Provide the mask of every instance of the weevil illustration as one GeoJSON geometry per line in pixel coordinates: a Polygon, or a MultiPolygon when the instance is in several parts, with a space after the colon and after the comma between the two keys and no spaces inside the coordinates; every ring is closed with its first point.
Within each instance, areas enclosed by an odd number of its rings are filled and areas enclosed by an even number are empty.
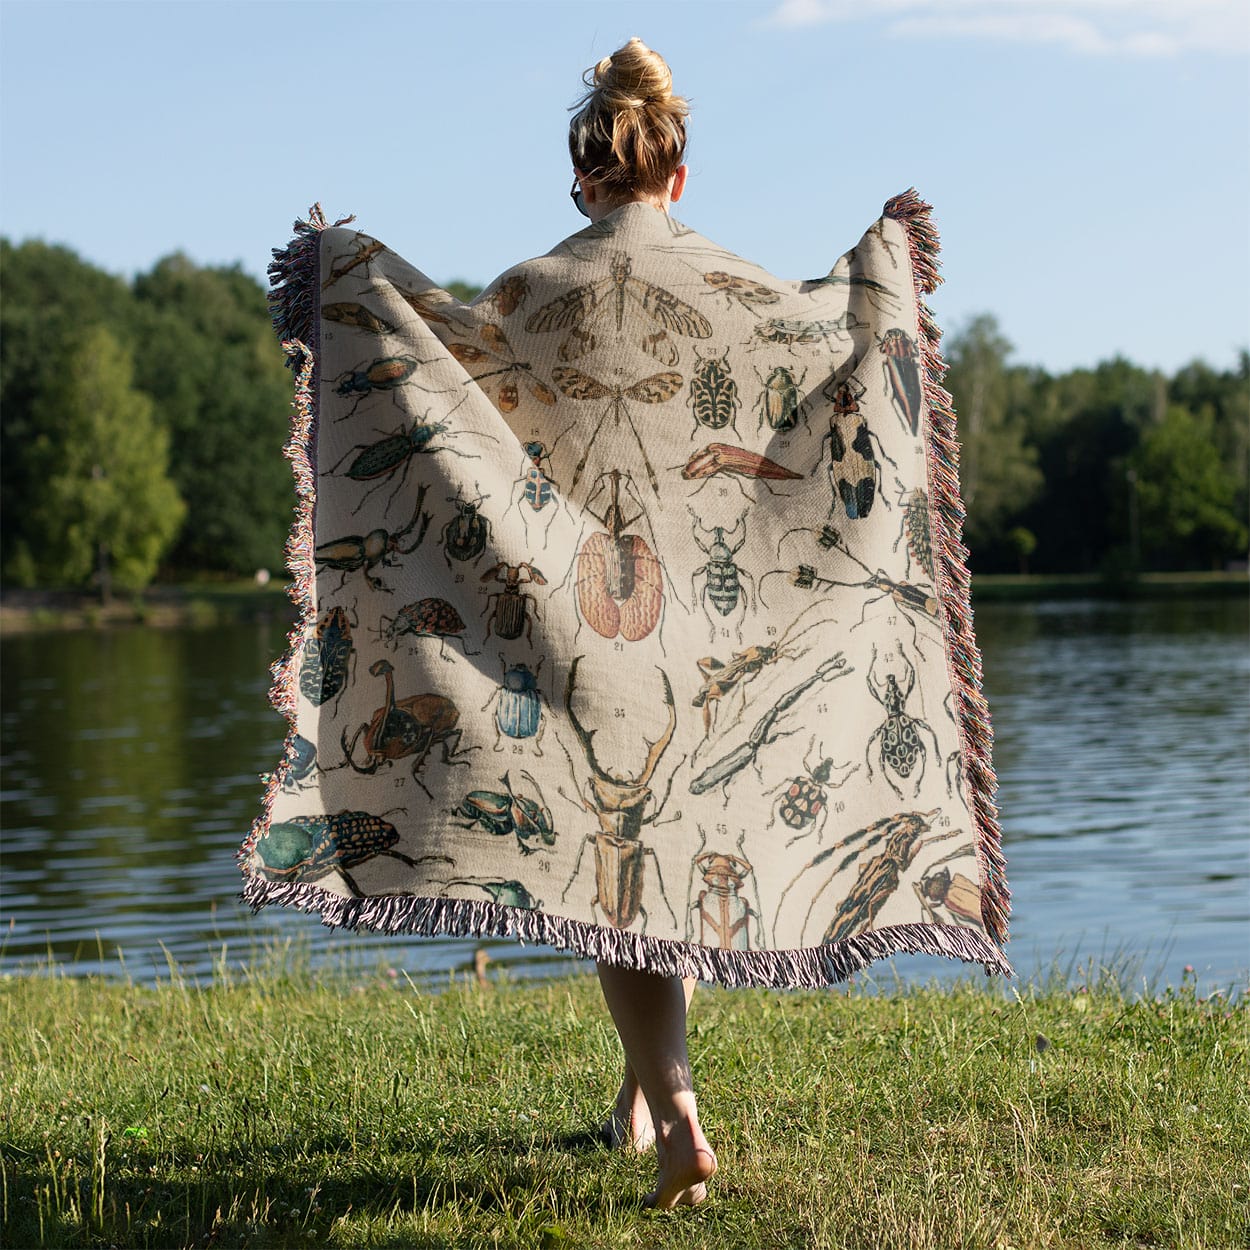
{"type": "Polygon", "coordinates": [[[821,851],[800,870],[781,893],[773,923],[774,941],[787,894],[808,873],[832,860],[840,851],[853,847],[834,867],[828,877],[815,893],[806,913],[799,940],[807,942],[807,929],[820,898],[838,876],[852,867],[862,854],[880,847],[879,852],[859,866],[855,881],[846,892],[832,920],[819,940],[823,943],[833,943],[871,930],[881,909],[896,891],[905,873],[910,869],[922,847],[964,834],[959,830],[926,838],[941,809],[928,812],[904,812],[882,818],[842,839],[821,851]]]}
{"type": "Polygon", "coordinates": [[[457,437],[481,437],[497,443],[495,436],[483,432],[451,431],[447,420],[430,423],[419,421],[404,429],[398,430],[371,444],[356,444],[331,468],[323,471],[322,475],[336,473],[345,460],[358,452],[344,475],[357,483],[378,480],[376,485],[367,490],[352,512],[357,513],[374,491],[382,488],[398,472],[400,476],[387,500],[386,509],[404,485],[414,459],[419,455],[434,455],[445,452],[464,459],[481,459],[480,455],[473,455],[450,446],[446,440],[457,437]],[[442,437],[440,445],[431,446],[435,439],[442,437]]]}
{"type": "Polygon", "coordinates": [[[378,335],[394,333],[396,328],[357,302],[341,302],[321,305],[320,315],[322,319],[357,327],[378,335]]]}
{"type": "Polygon", "coordinates": [[[339,699],[347,683],[350,663],[355,653],[352,638],[352,624],[346,610],[340,606],[326,608],[320,615],[312,637],[304,639],[298,678],[300,692],[315,706],[319,706],[331,699],[339,699]]]}
{"type": "Polygon", "coordinates": [[[775,432],[793,431],[798,425],[803,414],[804,402],[800,389],[806,376],[807,369],[796,379],[791,371],[779,364],[765,377],[755,370],[761,389],[754,408],[759,412],[759,430],[766,425],[775,432]]]}
{"type": "Polygon", "coordinates": [[[756,310],[756,306],[766,306],[779,303],[780,293],[767,286],[752,279],[732,275],[724,271],[712,271],[703,274],[704,281],[715,293],[725,296],[727,307],[732,309],[735,302],[755,316],[761,315],[756,310]]]}
{"type": "Polygon", "coordinates": [[[271,824],[254,845],[259,875],[270,881],[314,883],[336,872],[343,879],[354,897],[365,897],[349,871],[383,854],[416,868],[417,861],[393,848],[400,838],[397,829],[381,816],[362,811],[344,811],[331,815],[296,815],[285,821],[271,824]]]}
{"type": "Polygon", "coordinates": [[[689,784],[690,793],[700,795],[720,785],[727,807],[729,800],[728,787],[747,765],[753,765],[758,773],[757,756],[762,749],[795,731],[777,729],[777,722],[816,684],[834,680],[855,671],[846,666],[845,656],[840,651],[821,663],[815,671],[781,696],[757,721],[745,741],[702,770],[689,784]]]}
{"type": "Polygon", "coordinates": [[[549,848],[555,845],[557,834],[553,827],[551,815],[536,781],[529,773],[521,772],[521,776],[539,796],[537,800],[515,792],[507,772],[499,779],[506,792],[470,791],[450,813],[465,819],[468,823],[458,826],[466,829],[479,828],[495,836],[515,836],[523,857],[542,849],[529,843],[536,841],[549,848]]]}
{"type": "Polygon", "coordinates": [[[542,716],[543,697],[538,685],[538,676],[545,658],[541,657],[533,671],[523,662],[510,663],[501,652],[500,661],[503,668],[503,681],[480,710],[484,713],[495,703],[496,740],[494,751],[504,751],[503,740],[505,736],[517,743],[532,738],[535,757],[542,757],[541,742],[546,726],[542,716]]]}
{"type": "Polygon", "coordinates": [[[463,731],[458,726],[459,710],[451,700],[431,692],[396,700],[394,690],[393,667],[386,659],[378,659],[369,668],[370,675],[384,677],[386,685],[386,699],[367,724],[361,724],[349,740],[346,726],[341,735],[344,763],[359,773],[372,775],[385,765],[411,756],[411,776],[429,798],[433,797],[418,774],[435,745],[440,745],[443,764],[468,766],[470,761],[456,758],[478,747],[460,748],[463,731]],[[366,763],[357,763],[353,756],[356,744],[363,734],[366,763]]]}
{"type": "MultiPolygon", "coordinates": [[[[766,827],[771,830],[778,816],[788,827],[800,831],[786,842],[787,847],[815,831],[819,843],[828,814],[827,789],[839,789],[860,766],[849,763],[835,766],[832,758],[821,758],[814,766],[811,762],[811,755],[816,743],[816,735],[812,735],[808,750],[803,759],[803,773],[780,782],[769,794],[784,792],[766,827]],[[830,781],[834,767],[847,770],[835,784],[830,781]]],[[[823,757],[823,745],[818,753],[823,757]]]]}
{"type": "Polygon", "coordinates": [[[510,505],[520,511],[528,529],[530,518],[546,514],[543,530],[543,548],[546,548],[550,527],[562,505],[561,499],[554,489],[557,485],[551,475],[550,450],[542,442],[533,441],[523,444],[526,460],[520,477],[514,481],[510,505]]]}
{"type": "Polygon", "coordinates": [[[702,357],[695,348],[695,366],[690,380],[687,401],[695,421],[691,439],[703,428],[720,431],[729,425],[737,435],[736,415],[741,405],[736,382],[731,375],[727,348],[720,357],[702,357]]]}
{"type": "Polygon", "coordinates": [[[398,567],[398,561],[392,557],[412,554],[423,542],[431,520],[430,514],[421,512],[428,486],[422,484],[418,491],[412,518],[406,527],[393,533],[379,527],[365,535],[346,535],[318,546],[315,550],[315,562],[319,571],[323,568],[342,572],[338,589],[342,589],[350,572],[362,571],[368,586],[388,594],[393,592],[379,578],[371,575],[371,570],[377,566],[398,567]],[[417,532],[410,546],[402,545],[415,528],[417,532]]]}
{"type": "Polygon", "coordinates": [[[483,615],[490,614],[485,637],[490,638],[492,632],[501,639],[512,640],[519,638],[523,632],[532,648],[532,621],[539,619],[535,597],[520,588],[525,585],[547,585],[547,579],[537,567],[527,561],[514,566],[501,561],[482,575],[481,582],[503,582],[504,590],[489,595],[483,615]]]}
{"type": "Polygon", "coordinates": [[[924,720],[907,714],[905,707],[915,685],[915,669],[899,647],[899,653],[905,668],[906,688],[902,690],[895,673],[887,673],[883,682],[876,674],[877,651],[874,643],[870,666],[866,676],[868,688],[874,699],[882,705],[886,713],[885,719],[870,738],[865,751],[869,780],[873,774],[871,758],[874,743],[880,738],[879,760],[883,775],[901,799],[903,792],[890,775],[891,771],[904,781],[916,772],[913,798],[918,795],[923,779],[926,760],[926,748],[918,730],[924,729],[932,736],[936,758],[941,759],[941,750],[934,730],[924,720]]]}
{"type": "MultiPolygon", "coordinates": [[[[759,912],[743,894],[748,880],[754,886],[758,905],[758,888],[753,867],[743,854],[701,850],[706,842],[706,833],[700,825],[700,850],[693,858],[691,868],[692,881],[690,893],[693,893],[693,874],[698,872],[703,886],[696,898],[688,904],[686,940],[725,950],[753,950],[751,929],[754,922],[757,941],[761,938],[759,912]]],[[[739,853],[743,850],[744,833],[738,844],[739,853]]]]}
{"type": "Polygon", "coordinates": [[[878,349],[883,357],[883,370],[886,389],[905,430],[914,437],[918,435],[922,418],[923,395],[919,367],[919,350],[916,341],[900,328],[891,328],[878,339],[878,349]]]}
{"type": "Polygon", "coordinates": [[[931,581],[935,579],[935,571],[929,514],[929,499],[926,491],[918,486],[908,493],[900,484],[898,488],[899,502],[904,509],[899,534],[891,549],[896,552],[900,542],[906,537],[907,561],[906,570],[907,576],[911,577],[911,561],[915,560],[931,581]]]}
{"type": "Polygon", "coordinates": [[[576,602],[580,616],[600,637],[636,642],[648,636],[660,622],[664,606],[663,587],[664,574],[658,558],[641,535],[627,531],[639,521],[648,519],[628,474],[613,469],[598,477],[585,506],[586,512],[604,526],[604,530],[590,534],[577,554],[576,602]],[[606,490],[609,499],[602,513],[595,512],[594,504],[606,490]],[[624,499],[632,500],[638,510],[632,518],[625,515],[624,499]]]}
{"type": "Polygon", "coordinates": [[[840,499],[848,520],[861,520],[869,515],[875,499],[880,495],[884,506],[891,506],[882,491],[882,470],[878,454],[897,470],[897,464],[883,451],[879,438],[869,430],[867,421],[860,412],[858,400],[865,394],[865,387],[852,375],[831,390],[828,383],[821,391],[832,405],[829,420],[829,432],[821,439],[821,457],[828,443],[828,471],[831,493],[830,514],[832,518],[840,499]]]}
{"type": "Polygon", "coordinates": [[[923,912],[936,924],[950,923],[975,928],[982,928],[981,901],[981,889],[975,881],[959,872],[952,874],[945,865],[952,861],[972,857],[975,848],[969,842],[928,866],[919,882],[912,883],[923,912]],[[945,911],[950,920],[943,920],[939,908],[945,911]]]}
{"type": "Polygon", "coordinates": [[[750,608],[750,594],[754,584],[753,576],[737,565],[734,558],[746,542],[746,510],[729,531],[719,526],[708,528],[688,505],[694,524],[692,532],[695,542],[707,557],[705,564],[693,571],[691,578],[692,599],[701,603],[710,625],[712,641],[717,637],[717,625],[708,608],[709,601],[719,616],[726,618],[732,615],[741,602],[743,612],[736,628],[740,639],[742,622],[750,608]],[[728,541],[741,530],[741,536],[732,548],[728,541]],[[712,535],[711,543],[704,543],[699,532],[712,535]],[[697,582],[700,577],[705,578],[702,591],[698,591],[697,582]]]}
{"type": "Polygon", "coordinates": [[[703,684],[692,700],[692,706],[703,708],[704,742],[710,737],[716,721],[716,708],[733,690],[739,690],[745,701],[746,689],[752,680],[770,664],[801,659],[811,648],[796,649],[794,645],[801,636],[816,628],[836,624],[835,620],[827,615],[803,623],[809,613],[825,611],[825,604],[811,604],[800,613],[775,642],[754,645],[733,653],[729,662],[723,662],[713,655],[696,660],[703,684]]]}
{"type": "Polygon", "coordinates": [[[480,559],[492,537],[492,524],[480,511],[481,505],[491,496],[482,494],[475,482],[474,487],[475,496],[472,500],[463,498],[459,486],[455,497],[449,497],[447,501],[454,505],[455,515],[442,529],[442,542],[448,567],[452,567],[452,561],[476,564],[480,559]]]}
{"type": "Polygon", "coordinates": [[[787,318],[772,318],[757,325],[754,332],[760,343],[756,346],[773,345],[784,345],[792,354],[795,346],[806,346],[822,343],[829,345],[831,338],[844,338],[847,330],[863,327],[865,323],[861,322],[849,310],[832,319],[809,321],[787,318]]]}
{"type": "Polygon", "coordinates": [[[691,493],[690,498],[700,494],[714,476],[723,475],[732,478],[743,496],[750,501],[750,497],[739,479],[745,478],[761,481],[770,494],[781,494],[768,484],[769,480],[802,480],[803,476],[766,457],[734,445],[712,442],[693,454],[684,466],[680,466],[681,475],[684,480],[704,479],[702,485],[691,493]]]}
{"type": "Polygon", "coordinates": [[[441,658],[451,663],[452,657],[446,653],[446,640],[452,639],[459,643],[465,656],[481,654],[468,648],[463,636],[466,626],[455,607],[445,599],[429,597],[404,606],[392,617],[380,616],[378,636],[391,643],[393,649],[397,649],[401,638],[405,636],[438,638],[441,658]]]}
{"type": "Polygon", "coordinates": [[[551,377],[567,397],[579,401],[608,400],[607,404],[594,429],[588,436],[580,459],[575,467],[569,491],[575,491],[591,453],[609,416],[613,418],[614,427],[620,428],[623,418],[632,433],[653,490],[659,496],[658,478],[648,456],[646,444],[640,435],[627,401],[651,404],[667,403],[681,388],[683,380],[681,373],[670,371],[653,374],[627,386],[609,385],[567,366],[556,366],[551,377]]]}
{"type": "MultiPolygon", "coordinates": [[[[575,657],[570,666],[565,687],[565,709],[591,773],[585,796],[560,794],[596,818],[600,831],[586,835],[579,849],[574,868],[561,896],[562,904],[579,873],[587,844],[593,846],[595,866],[595,892],[590,905],[594,917],[600,908],[613,928],[628,929],[641,913],[644,933],[649,915],[643,905],[645,856],[652,856],[659,890],[675,930],[678,923],[667,898],[657,853],[640,839],[645,826],[656,824],[671,792],[672,773],[664,796],[649,815],[645,810],[654,797],[650,782],[673,737],[677,722],[674,699],[668,675],[660,668],[667,719],[665,728],[657,740],[648,744],[644,764],[635,777],[606,769],[600,762],[593,747],[596,730],[586,728],[574,709],[577,672],[582,656],[575,657]]],[[[680,811],[671,819],[680,820],[680,811]]]]}

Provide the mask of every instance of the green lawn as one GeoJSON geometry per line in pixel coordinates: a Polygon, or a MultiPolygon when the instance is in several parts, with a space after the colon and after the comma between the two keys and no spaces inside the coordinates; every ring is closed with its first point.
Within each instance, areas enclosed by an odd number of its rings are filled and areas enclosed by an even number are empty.
{"type": "Polygon", "coordinates": [[[386,976],[269,972],[204,989],[36,976],[0,981],[0,1118],[5,1246],[296,1247],[919,1247],[1233,1247],[1250,1245],[1250,1073],[1246,1000],[1198,999],[1190,983],[1148,1000],[1123,993],[1112,978],[1097,986],[1004,991],[996,982],[886,993],[698,990],[691,1011],[691,1051],[704,1126],[721,1160],[705,1206],[661,1214],[639,1209],[655,1161],[611,1153],[586,1138],[608,1107],[620,1074],[617,1042],[593,977],[532,984],[457,985],[433,995],[386,976]]]}

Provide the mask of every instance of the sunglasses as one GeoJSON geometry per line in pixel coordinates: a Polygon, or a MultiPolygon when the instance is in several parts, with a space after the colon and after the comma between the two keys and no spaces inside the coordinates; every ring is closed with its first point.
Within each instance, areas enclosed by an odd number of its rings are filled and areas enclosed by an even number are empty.
{"type": "Polygon", "coordinates": [[[589,214],[586,208],[579,179],[575,177],[570,193],[570,196],[577,210],[584,216],[589,217],[589,214]]]}

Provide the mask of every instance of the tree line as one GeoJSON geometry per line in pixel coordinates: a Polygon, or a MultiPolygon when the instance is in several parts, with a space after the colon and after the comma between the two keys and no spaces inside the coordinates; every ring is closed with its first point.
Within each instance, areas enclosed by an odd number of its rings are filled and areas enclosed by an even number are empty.
{"type": "MultiPolygon", "coordinates": [[[[239,267],[200,267],[181,255],[167,257],[130,282],[106,273],[64,247],[0,239],[0,579],[7,585],[139,590],[155,578],[244,574],[280,568],[294,501],[290,468],[279,453],[287,438],[292,382],[271,329],[264,288],[239,267]]],[[[1250,353],[1243,351],[1235,369],[1219,371],[1197,360],[1168,377],[1120,358],[1058,375],[1012,361],[1013,348],[986,314],[947,338],[945,349],[963,444],[961,474],[968,513],[965,529],[974,571],[1099,572],[1121,576],[1141,570],[1210,569],[1245,557],[1250,506],[1250,353]]],[[[476,289],[453,283],[462,298],[476,289]]]]}

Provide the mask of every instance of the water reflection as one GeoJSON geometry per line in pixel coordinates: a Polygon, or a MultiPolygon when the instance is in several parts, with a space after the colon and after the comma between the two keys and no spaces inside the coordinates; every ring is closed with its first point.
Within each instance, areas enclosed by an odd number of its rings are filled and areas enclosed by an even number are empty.
{"type": "MultiPolygon", "coordinates": [[[[579,966],[563,955],[506,940],[406,939],[330,934],[309,917],[275,908],[253,917],[237,903],[236,849],[260,801],[259,774],[277,762],[284,726],[267,704],[268,666],[285,642],[280,622],[228,627],[18,636],[2,643],[0,720],[4,854],[0,907],[8,931],[0,966],[8,971],[48,954],[79,971],[117,971],[119,951],[137,980],[167,974],[167,957],[192,975],[210,976],[215,959],[253,958],[264,940],[306,934],[317,959],[341,959],[346,951],[434,976],[468,965],[478,944],[520,976],[579,966]]],[[[1250,857],[1247,746],[1250,735],[1245,601],[984,604],[976,617],[996,735],[996,759],[1015,912],[1010,956],[1025,975],[1064,952],[1156,951],[1159,972],[1175,982],[1187,962],[1225,986],[1250,968],[1250,857]]],[[[894,962],[904,977],[957,974],[959,967],[917,958],[894,962]]]]}

